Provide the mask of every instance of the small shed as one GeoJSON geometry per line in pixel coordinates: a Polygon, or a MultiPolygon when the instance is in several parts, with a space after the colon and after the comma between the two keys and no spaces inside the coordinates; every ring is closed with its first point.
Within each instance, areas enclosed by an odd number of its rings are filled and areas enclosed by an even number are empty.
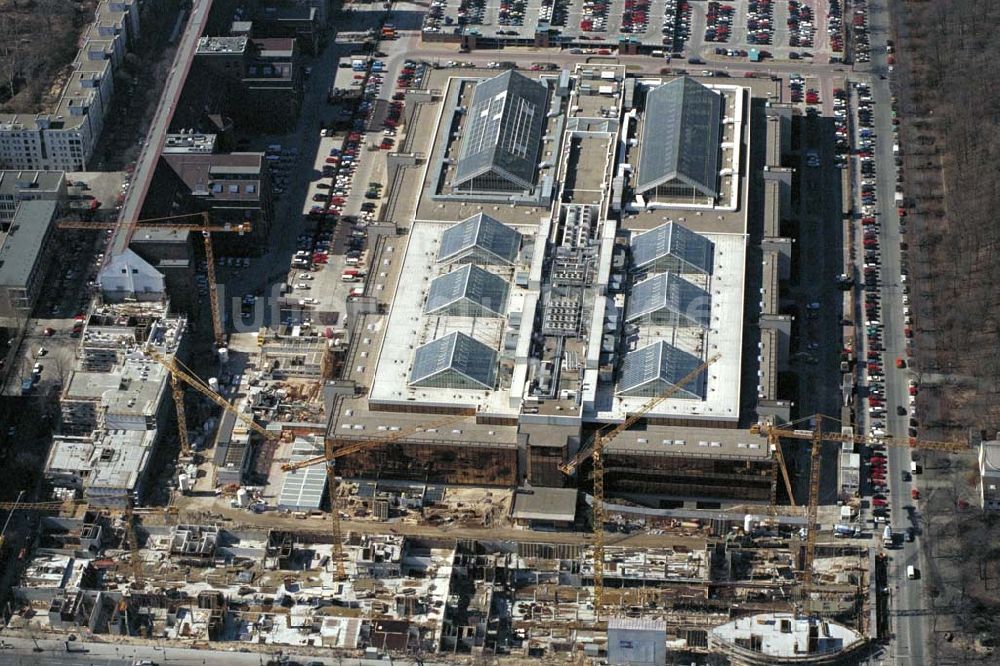
{"type": "Polygon", "coordinates": [[[512,516],[516,524],[531,527],[543,527],[566,528],[571,527],[575,522],[577,502],[577,489],[521,487],[516,491],[512,516]]]}

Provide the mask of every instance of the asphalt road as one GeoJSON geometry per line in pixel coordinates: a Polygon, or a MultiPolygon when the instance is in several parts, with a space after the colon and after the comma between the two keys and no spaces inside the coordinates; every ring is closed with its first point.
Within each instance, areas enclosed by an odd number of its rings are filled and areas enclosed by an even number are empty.
{"type": "Polygon", "coordinates": [[[169,73],[143,148],[137,161],[133,181],[125,197],[109,255],[118,255],[126,250],[131,236],[131,223],[138,218],[152,179],[156,164],[162,149],[171,120],[189,72],[200,37],[206,24],[213,0],[195,0],[185,29],[176,52],[174,62],[169,73]]]}
{"type": "MultiPolygon", "coordinates": [[[[896,414],[897,405],[909,408],[908,384],[909,370],[895,368],[895,358],[905,357],[902,287],[900,280],[901,257],[899,220],[894,203],[896,176],[892,149],[891,94],[888,78],[882,80],[879,75],[888,75],[886,58],[889,18],[886,0],[875,0],[869,4],[871,45],[872,95],[875,105],[874,115],[876,139],[876,184],[881,222],[882,290],[882,321],[884,326],[886,403],[888,414],[886,419],[887,433],[904,440],[908,434],[908,417],[896,414]]],[[[925,615],[908,613],[925,607],[924,586],[921,580],[906,580],[906,569],[909,564],[924,571],[919,540],[907,543],[900,533],[900,547],[892,551],[889,572],[894,639],[891,653],[897,664],[929,664],[927,619],[925,615]]],[[[889,496],[894,530],[898,533],[909,527],[917,527],[918,514],[910,493],[915,484],[902,481],[902,473],[910,469],[911,451],[904,447],[888,447],[889,496]],[[914,507],[912,512],[905,507],[914,507]]]]}
{"type": "MultiPolygon", "coordinates": [[[[159,666],[204,666],[208,664],[218,664],[228,666],[263,666],[272,656],[271,652],[241,652],[234,650],[214,650],[108,643],[84,643],[77,641],[68,644],[75,652],[66,652],[66,641],[23,638],[4,636],[0,645],[0,665],[13,666],[132,666],[136,660],[148,660],[159,666]],[[36,644],[41,650],[36,653],[36,644]]],[[[407,659],[377,660],[368,659],[319,657],[290,652],[285,653],[300,663],[318,662],[328,666],[377,666],[391,663],[400,666],[409,666],[419,663],[429,666],[434,666],[435,662],[426,661],[418,662],[407,659]]],[[[278,654],[277,648],[273,654],[278,654]]]]}

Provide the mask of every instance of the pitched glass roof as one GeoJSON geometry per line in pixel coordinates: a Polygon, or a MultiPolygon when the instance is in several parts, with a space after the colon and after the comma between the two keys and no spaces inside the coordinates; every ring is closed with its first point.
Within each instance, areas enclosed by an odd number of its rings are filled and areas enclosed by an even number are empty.
{"type": "Polygon", "coordinates": [[[456,187],[488,172],[492,172],[528,190],[533,187],[544,122],[548,91],[546,85],[511,70],[476,85],[467,116],[465,130],[453,183],[456,187]]]}
{"type": "Polygon", "coordinates": [[[629,298],[626,321],[631,321],[663,311],[677,317],[679,322],[709,328],[711,313],[710,302],[710,294],[701,288],[672,273],[661,273],[635,284],[629,298]]]}
{"type": "Polygon", "coordinates": [[[673,180],[681,181],[709,197],[717,196],[722,100],[720,95],[690,78],[681,77],[652,89],[646,96],[636,191],[642,193],[673,180]]]}
{"type": "Polygon", "coordinates": [[[475,250],[479,251],[475,257],[476,263],[493,264],[512,264],[517,255],[521,242],[521,234],[512,228],[483,213],[479,213],[445,230],[442,236],[437,258],[437,262],[458,261],[475,250]]]}
{"type": "Polygon", "coordinates": [[[425,314],[451,314],[457,316],[476,316],[503,317],[509,289],[508,283],[501,277],[472,264],[466,264],[458,269],[435,278],[431,283],[424,309],[425,314]]]}
{"type": "Polygon", "coordinates": [[[498,355],[495,350],[465,334],[456,331],[427,343],[416,350],[409,381],[410,386],[473,388],[488,390],[493,388],[497,371],[498,355]]]}
{"type": "Polygon", "coordinates": [[[674,268],[682,272],[697,272],[707,274],[711,274],[714,249],[714,244],[705,237],[677,223],[669,222],[631,238],[631,248],[634,266],[640,269],[645,268],[664,258],[672,258],[681,263],[674,268]]]}
{"type": "MultiPolygon", "coordinates": [[[[656,395],[677,383],[701,364],[700,359],[665,342],[660,341],[627,354],[624,359],[618,386],[618,393],[631,394],[656,395]]],[[[705,376],[702,372],[696,379],[690,381],[673,394],[672,398],[705,399],[705,376]]]]}

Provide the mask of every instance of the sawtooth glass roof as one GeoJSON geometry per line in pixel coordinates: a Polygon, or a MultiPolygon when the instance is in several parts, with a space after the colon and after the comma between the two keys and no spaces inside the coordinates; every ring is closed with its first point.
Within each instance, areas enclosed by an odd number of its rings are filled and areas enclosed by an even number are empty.
{"type": "Polygon", "coordinates": [[[454,187],[464,189],[502,190],[515,189],[529,190],[533,188],[545,118],[548,90],[544,84],[511,70],[476,85],[467,115],[464,136],[453,182],[454,187]]]}
{"type": "Polygon", "coordinates": [[[647,269],[662,272],[694,273],[711,274],[714,244],[705,237],[677,223],[669,222],[641,234],[634,236],[631,241],[633,264],[638,269],[647,269]]]}
{"type": "MultiPolygon", "coordinates": [[[[629,396],[652,397],[660,394],[676,384],[701,364],[700,359],[665,342],[660,341],[627,354],[624,359],[618,386],[618,393],[629,396]]],[[[703,372],[673,393],[672,398],[705,399],[705,373],[703,372]]]]}
{"type": "MultiPolygon", "coordinates": [[[[322,464],[283,473],[282,485],[278,501],[278,506],[285,509],[298,510],[311,510],[320,508],[327,483],[327,466],[322,464]]],[[[302,462],[323,454],[323,445],[301,440],[297,440],[293,445],[290,463],[302,462]]]]}
{"type": "Polygon", "coordinates": [[[706,196],[714,198],[718,193],[718,180],[722,100],[719,94],[687,77],[681,77],[650,90],[646,97],[636,192],[641,194],[665,184],[678,183],[692,188],[706,196]]]}
{"type": "Polygon", "coordinates": [[[660,324],[709,327],[711,314],[710,303],[710,294],[701,288],[672,273],[664,273],[655,275],[634,285],[629,300],[626,318],[628,322],[651,317],[660,324]]]}
{"type": "Polygon", "coordinates": [[[445,230],[442,236],[437,258],[438,263],[445,262],[469,261],[483,265],[512,265],[521,246],[521,234],[514,229],[483,213],[479,213],[445,230]]]}
{"type": "Polygon", "coordinates": [[[503,317],[509,290],[509,284],[501,277],[471,264],[467,264],[458,269],[435,278],[430,286],[424,309],[425,314],[460,316],[491,317],[503,317]]]}
{"type": "Polygon", "coordinates": [[[416,350],[408,384],[417,387],[493,390],[497,373],[498,355],[495,350],[467,335],[456,331],[427,343],[416,350]]]}

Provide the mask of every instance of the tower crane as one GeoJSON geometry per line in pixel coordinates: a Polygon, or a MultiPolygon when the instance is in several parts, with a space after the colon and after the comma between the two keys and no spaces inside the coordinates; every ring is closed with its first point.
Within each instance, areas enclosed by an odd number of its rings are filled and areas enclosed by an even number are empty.
{"type": "MultiPolygon", "coordinates": [[[[166,222],[172,220],[194,217],[202,217],[202,224],[185,224],[171,223],[162,226],[174,230],[202,233],[206,260],[207,282],[208,280],[214,339],[217,348],[225,347],[225,332],[222,324],[221,313],[217,290],[214,253],[211,238],[211,233],[237,233],[241,235],[250,231],[249,224],[237,224],[211,225],[208,212],[200,212],[175,215],[139,220],[135,223],[166,222]]],[[[101,230],[115,227],[114,222],[72,220],[72,218],[58,221],[57,228],[65,229],[101,230]]]]}
{"type": "Polygon", "coordinates": [[[334,467],[336,459],[364,450],[390,444],[423,431],[452,424],[467,417],[467,415],[456,416],[452,415],[442,420],[394,432],[384,437],[351,443],[335,448],[331,439],[326,439],[323,455],[296,462],[285,463],[281,467],[282,471],[291,472],[320,464],[327,464],[327,483],[331,506],[331,524],[333,540],[333,557],[336,564],[336,580],[346,580],[343,562],[343,541],[339,513],[336,503],[337,493],[337,483],[334,467]]]}
{"type": "Polygon", "coordinates": [[[126,502],[124,513],[124,517],[126,537],[130,553],[130,565],[132,573],[132,581],[133,585],[140,589],[144,587],[144,575],[135,523],[135,517],[133,503],[130,497],[126,502]]]}
{"type": "MultiPolygon", "coordinates": [[[[129,564],[133,584],[140,588],[144,585],[144,575],[135,521],[136,514],[158,512],[158,509],[144,509],[134,507],[133,502],[129,498],[122,512],[122,517],[125,531],[126,543],[130,552],[130,560],[129,564]]],[[[0,502],[0,510],[17,511],[60,511],[74,507],[89,504],[86,499],[68,499],[63,501],[23,502],[0,502]]],[[[168,513],[176,513],[176,507],[168,507],[164,510],[168,513]]],[[[4,539],[0,536],[0,546],[4,539]]]]}
{"type": "Polygon", "coordinates": [[[177,358],[169,358],[147,345],[142,351],[145,355],[161,364],[170,372],[174,398],[177,410],[179,435],[181,439],[182,452],[187,456],[190,451],[190,443],[187,438],[187,430],[183,404],[183,392],[179,389],[181,381],[208,398],[243,422],[249,427],[266,439],[276,439],[280,437],[280,433],[269,431],[256,422],[253,417],[240,411],[187,368],[177,358]]]}
{"type": "Polygon", "coordinates": [[[603,602],[604,583],[604,530],[605,518],[604,495],[604,463],[603,450],[606,444],[633,425],[659,404],[673,395],[697,377],[720,358],[721,354],[715,354],[664,391],[648,400],[636,411],[630,414],[619,424],[609,430],[596,433],[590,446],[583,449],[571,460],[559,467],[563,473],[572,474],[587,456],[591,457],[593,466],[593,533],[594,555],[594,600],[595,612],[599,619],[603,602]]]}
{"type": "Polygon", "coordinates": [[[701,364],[663,392],[651,398],[635,412],[629,415],[622,423],[618,424],[612,429],[606,427],[599,430],[592,439],[589,445],[583,448],[569,461],[559,467],[560,471],[567,475],[572,475],[583,461],[591,457],[596,442],[602,435],[607,439],[612,439],[633,425],[659,404],[681,390],[721,357],[720,353],[716,354],[701,364]],[[607,431],[607,435],[602,434],[607,431]]]}
{"type": "MultiPolygon", "coordinates": [[[[824,417],[818,414],[813,417],[815,426],[806,430],[792,427],[778,427],[763,422],[750,427],[750,433],[767,437],[770,446],[776,451],[780,452],[780,438],[810,441],[810,472],[807,514],[807,535],[803,574],[804,580],[807,586],[812,583],[817,531],[817,522],[819,498],[819,476],[822,445],[822,441],[846,442],[870,445],[881,445],[948,452],[958,452],[969,448],[966,443],[910,439],[903,440],[889,436],[883,437],[871,437],[849,433],[824,432],[822,428],[824,417]]],[[[792,496],[791,487],[785,470],[785,479],[790,497],[792,496]]]]}

